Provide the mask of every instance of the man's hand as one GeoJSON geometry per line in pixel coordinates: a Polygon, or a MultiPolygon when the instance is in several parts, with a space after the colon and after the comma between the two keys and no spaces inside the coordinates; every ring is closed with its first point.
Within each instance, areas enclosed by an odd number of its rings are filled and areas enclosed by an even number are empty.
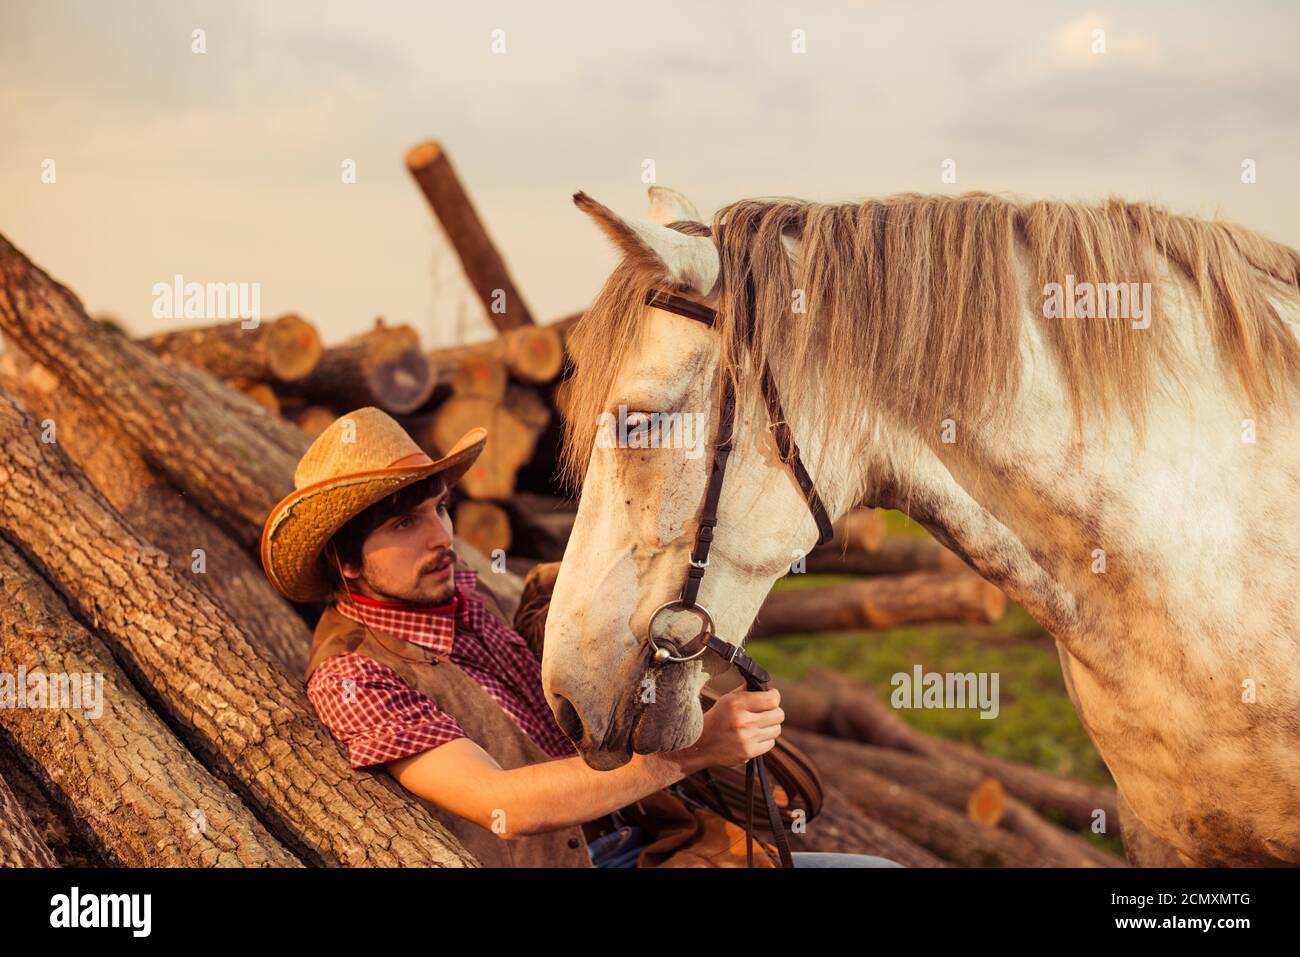
{"type": "Polygon", "coordinates": [[[690,749],[690,762],[693,767],[728,767],[741,764],[751,758],[765,753],[774,747],[785,715],[779,704],[779,691],[775,689],[759,692],[748,691],[741,687],[718,698],[704,715],[702,735],[690,749]]]}
{"type": "Polygon", "coordinates": [[[773,749],[785,716],[778,691],[750,692],[740,689],[721,696],[705,714],[703,730],[697,742],[688,748],[663,754],[635,755],[627,765],[612,771],[593,771],[576,755],[504,771],[479,745],[464,737],[413,756],[388,762],[387,769],[406,789],[466,819],[484,826],[506,839],[540,833],[589,821],[632,803],[704,767],[731,767],[773,749]]]}

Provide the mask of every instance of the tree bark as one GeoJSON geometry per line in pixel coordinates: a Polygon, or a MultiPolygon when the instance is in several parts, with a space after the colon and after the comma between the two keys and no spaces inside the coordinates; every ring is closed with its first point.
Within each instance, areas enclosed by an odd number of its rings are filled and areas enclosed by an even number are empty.
{"type": "Polygon", "coordinates": [[[58,866],[53,853],[43,841],[35,826],[19,804],[17,799],[4,780],[0,777],[0,867],[38,867],[45,868],[58,866]]]}
{"type": "Polygon", "coordinates": [[[254,328],[244,328],[242,320],[197,328],[181,329],[152,336],[139,341],[158,355],[166,355],[205,370],[220,379],[239,379],[270,382],[283,382],[301,379],[312,371],[322,355],[322,344],[314,325],[294,314],[287,314],[271,321],[258,323],[254,328]]]}
{"type": "MultiPolygon", "coordinates": [[[[4,725],[0,722],[0,776],[5,779],[29,818],[61,867],[100,868],[111,866],[98,844],[87,836],[84,828],[61,802],[61,797],[39,782],[17,753],[13,741],[4,731],[4,725]]],[[[36,771],[43,774],[38,765],[36,771]]]]}
{"type": "Polygon", "coordinates": [[[406,156],[406,164],[439,220],[451,244],[458,254],[468,280],[478,294],[492,323],[501,331],[534,324],[533,318],[510,276],[503,260],[488,235],[441,144],[427,141],[411,149],[406,156]]]}
{"type": "MultiPolygon", "coordinates": [[[[264,520],[274,505],[291,490],[296,461],[271,439],[212,401],[220,383],[203,384],[199,371],[167,364],[143,347],[89,320],[76,296],[47,276],[0,236],[0,327],[13,343],[111,416],[122,431],[136,441],[153,465],[248,549],[258,546],[264,520]]],[[[246,397],[240,398],[267,419],[273,419],[246,397]]]]}
{"type": "Polygon", "coordinates": [[[86,711],[87,698],[80,698],[81,708],[53,710],[33,707],[0,709],[0,720],[29,767],[72,814],[108,861],[115,866],[298,866],[298,860],[275,839],[236,796],[197,761],[141,698],[98,637],[81,627],[51,587],[6,540],[0,537],[0,577],[7,600],[0,608],[0,669],[14,675],[21,666],[29,675],[103,676],[97,705],[86,711]]]}
{"type": "Polygon", "coordinates": [[[279,663],[292,678],[304,673],[311,645],[311,631],[296,610],[271,585],[259,563],[146,463],[137,444],[114,429],[110,420],[89,403],[58,383],[47,370],[11,349],[0,357],[0,380],[39,421],[50,420],[54,426],[53,437],[115,509],[130,523],[140,536],[167,553],[173,568],[239,620],[257,624],[250,635],[261,652],[279,663]]]}
{"type": "Polygon", "coordinates": [[[163,363],[176,369],[183,383],[198,397],[211,403],[213,408],[236,418],[276,447],[295,464],[310,445],[311,439],[280,415],[274,414],[237,388],[231,387],[203,370],[192,367],[176,359],[164,358],[163,363]]]}
{"type": "Polygon", "coordinates": [[[171,569],[165,555],[141,541],[60,449],[37,441],[37,424],[6,393],[0,394],[0,528],[56,581],[84,620],[93,622],[139,685],[147,686],[192,750],[246,800],[291,849],[312,864],[461,866],[473,863],[472,857],[417,802],[368,775],[358,776],[350,767],[341,744],[330,736],[306,701],[302,688],[256,652],[243,626],[171,569]]]}
{"type": "Polygon", "coordinates": [[[920,572],[902,576],[889,576],[824,587],[791,589],[772,592],[765,601],[751,632],[750,638],[762,638],[781,634],[883,628],[918,622],[954,621],[987,624],[998,621],[1005,612],[1005,597],[1001,591],[971,571],[949,573],[920,572]]]}
{"type": "Polygon", "coordinates": [[[281,416],[282,412],[279,399],[272,387],[267,382],[248,380],[229,380],[226,384],[237,391],[241,392],[273,416],[281,416]]]}

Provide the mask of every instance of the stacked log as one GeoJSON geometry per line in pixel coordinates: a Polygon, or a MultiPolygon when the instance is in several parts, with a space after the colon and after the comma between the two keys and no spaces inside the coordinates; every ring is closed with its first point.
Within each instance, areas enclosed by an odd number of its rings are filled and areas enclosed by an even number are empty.
{"type": "Polygon", "coordinates": [[[488,446],[456,490],[456,515],[471,541],[487,554],[511,548],[519,510],[509,504],[518,490],[553,495],[559,491],[554,476],[560,424],[555,393],[566,365],[566,343],[578,314],[547,325],[536,324],[440,144],[428,142],[411,150],[407,159],[411,173],[435,213],[498,334],[486,341],[426,351],[413,327],[376,321],[374,326],[338,344],[322,347],[314,325],[293,313],[265,323],[234,322],[166,332],[140,340],[140,344],[171,365],[212,376],[248,397],[233,402],[224,397],[220,404],[297,458],[305,446],[283,434],[292,424],[309,442],[340,416],[363,406],[376,406],[394,415],[427,453],[439,456],[469,429],[483,426],[489,433],[488,446]]]}
{"type": "Polygon", "coordinates": [[[192,328],[162,333],[145,339],[143,343],[158,355],[176,358],[203,369],[222,379],[255,382],[294,382],[310,374],[321,358],[322,345],[315,327],[297,315],[287,314],[269,322],[258,322],[249,327],[245,321],[237,321],[199,328],[192,328]]]}
{"type": "Polygon", "coordinates": [[[43,843],[51,850],[58,865],[68,867],[104,867],[109,863],[83,835],[78,821],[67,813],[60,804],[37,780],[18,756],[4,734],[0,732],[0,776],[10,788],[19,805],[37,830],[43,843]]]}
{"type": "Polygon", "coordinates": [[[759,638],[795,632],[880,629],[907,624],[953,621],[982,624],[995,623],[1005,614],[1006,600],[1001,591],[970,570],[949,572],[916,572],[904,575],[870,578],[855,582],[816,588],[775,591],[766,600],[754,624],[751,637],[759,638]]]}
{"type": "MultiPolygon", "coordinates": [[[[243,618],[243,608],[227,608],[194,583],[163,551],[142,536],[155,530],[131,525],[32,415],[0,389],[0,531],[24,561],[57,586],[72,611],[101,641],[194,757],[255,816],[264,830],[248,838],[271,859],[286,852],[308,864],[465,866],[475,863],[462,846],[407,793],[381,776],[356,776],[341,746],[320,723],[304,697],[300,680],[258,649],[257,623],[243,618]],[[283,848],[278,851],[261,834],[273,835],[283,848]]],[[[246,549],[254,549],[268,511],[290,487],[296,459],[213,397],[232,391],[197,369],[176,366],[90,320],[73,295],[52,281],[6,241],[0,238],[0,331],[84,401],[95,403],[136,446],[144,459],[246,549]]],[[[151,759],[132,775],[131,801],[146,802],[138,788],[162,782],[151,759]]],[[[8,629],[0,637],[15,655],[31,654],[8,629]]],[[[222,790],[210,782],[201,785],[206,801],[217,801],[222,790]]],[[[89,669],[110,676],[110,661],[104,655],[89,669]]],[[[115,736],[108,748],[121,748],[124,739],[115,736]]]]}
{"type": "Polygon", "coordinates": [[[316,405],[328,406],[344,412],[367,406],[374,406],[393,413],[410,413],[424,405],[433,394],[436,381],[429,359],[420,349],[418,332],[408,325],[390,326],[378,318],[372,328],[324,351],[319,361],[308,375],[284,386],[283,391],[289,395],[301,397],[316,405]]]}
{"type": "Polygon", "coordinates": [[[166,481],[147,461],[137,444],[117,430],[108,416],[59,382],[53,374],[14,349],[0,356],[0,383],[43,423],[48,423],[48,436],[70,456],[111,504],[134,528],[146,530],[171,561],[173,567],[224,607],[240,610],[258,625],[253,636],[260,650],[292,675],[301,674],[306,665],[311,633],[301,616],[273,589],[256,559],[233,542],[206,514],[166,481]]]}
{"type": "Polygon", "coordinates": [[[102,640],[81,626],[44,580],[8,542],[0,538],[0,580],[8,600],[0,607],[0,668],[3,672],[101,678],[96,714],[86,699],[63,720],[50,720],[47,712],[31,708],[0,709],[0,722],[26,761],[74,814],[106,861],[117,866],[299,866],[299,860],[274,838],[230,789],[209,773],[139,695],[102,640]]]}

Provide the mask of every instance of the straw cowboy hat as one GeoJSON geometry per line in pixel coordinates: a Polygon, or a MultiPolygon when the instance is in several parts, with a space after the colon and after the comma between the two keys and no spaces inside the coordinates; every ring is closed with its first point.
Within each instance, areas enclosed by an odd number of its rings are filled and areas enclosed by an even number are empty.
{"type": "Polygon", "coordinates": [[[441,473],[448,488],[455,484],[472,465],[486,444],[487,431],[476,427],[461,437],[441,458],[434,460],[422,450],[398,423],[378,408],[365,407],[338,418],[317,437],[300,461],[294,475],[295,490],[274,507],[265,523],[261,541],[261,560],[270,582],[292,601],[309,602],[328,598],[334,589],[322,559],[322,551],[332,536],[353,517],[393,493],[431,475],[441,473]]]}

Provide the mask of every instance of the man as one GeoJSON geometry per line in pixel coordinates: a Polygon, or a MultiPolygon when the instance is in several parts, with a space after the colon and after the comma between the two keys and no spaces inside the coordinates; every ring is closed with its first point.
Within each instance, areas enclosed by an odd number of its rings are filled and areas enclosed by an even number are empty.
{"type": "MultiPolygon", "coordinates": [[[[424,454],[395,421],[377,409],[365,408],[338,419],[312,444],[295,473],[295,491],[274,508],[264,527],[261,558],[269,578],[284,595],[298,602],[334,598],[317,625],[308,671],[308,696],[331,732],[346,745],[354,768],[382,766],[434,814],[487,866],[592,866],[587,840],[611,814],[703,768],[734,766],[773,748],[783,717],[777,692],[732,692],[707,711],[700,740],[682,751],[638,756],[614,771],[594,771],[586,765],[557,725],[542,694],[539,662],[519,635],[504,621],[490,595],[480,593],[475,573],[456,564],[448,492],[471,466],[486,444],[486,430],[474,428],[437,461],[424,454]]],[[[600,839],[595,865],[631,866],[643,835],[625,826],[600,839]]],[[[854,855],[800,855],[805,865],[824,864],[854,855]]]]}

